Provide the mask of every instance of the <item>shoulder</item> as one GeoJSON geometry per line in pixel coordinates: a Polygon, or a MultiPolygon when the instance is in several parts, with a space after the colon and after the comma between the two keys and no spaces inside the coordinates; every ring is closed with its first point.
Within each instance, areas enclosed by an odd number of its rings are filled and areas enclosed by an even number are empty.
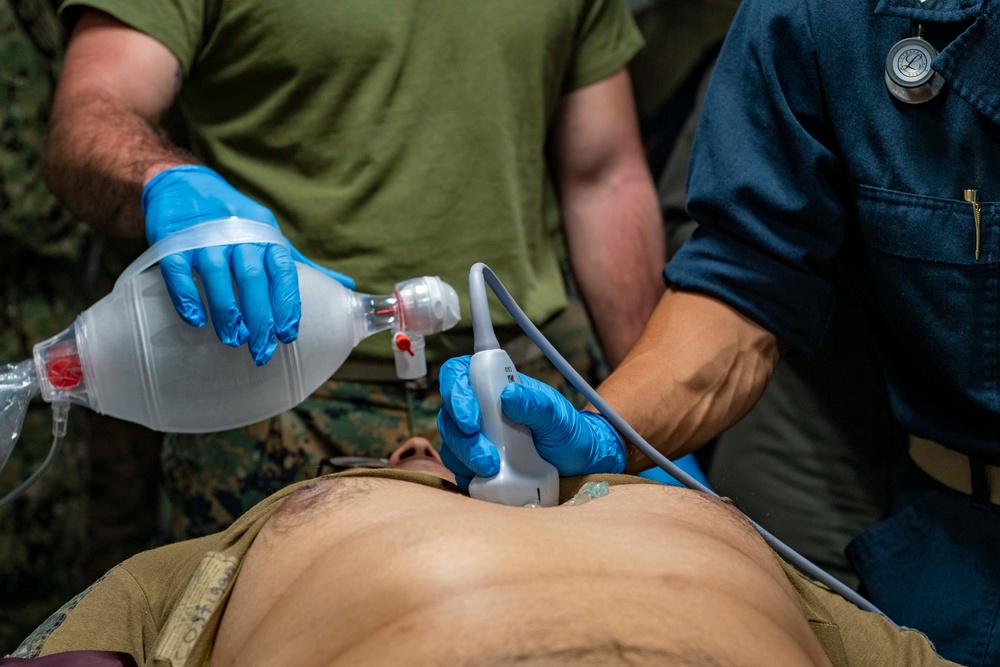
{"type": "Polygon", "coordinates": [[[877,0],[839,0],[835,3],[824,0],[743,0],[737,14],[737,19],[734,23],[734,30],[762,37],[775,30],[795,30],[782,35],[798,42],[806,38],[821,42],[837,43],[841,40],[849,42],[852,36],[867,27],[875,15],[877,0]]]}

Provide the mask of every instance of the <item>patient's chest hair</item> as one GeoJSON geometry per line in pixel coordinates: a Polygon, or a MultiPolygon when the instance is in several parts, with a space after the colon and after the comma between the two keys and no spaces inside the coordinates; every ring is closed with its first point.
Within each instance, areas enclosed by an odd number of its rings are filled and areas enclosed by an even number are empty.
{"type": "Polygon", "coordinates": [[[727,497],[717,496],[698,491],[693,491],[685,495],[693,502],[704,502],[722,510],[721,515],[727,524],[731,525],[753,539],[760,539],[760,535],[748,518],[740,509],[736,507],[731,499],[727,497]]]}
{"type": "MultiPolygon", "coordinates": [[[[313,520],[323,513],[335,508],[339,511],[356,508],[373,493],[401,483],[395,480],[353,477],[341,478],[334,477],[306,483],[286,498],[268,521],[268,528],[273,534],[282,535],[313,520]]],[[[724,511],[713,513],[723,522],[735,528],[749,540],[760,541],[760,536],[748,519],[729,499],[701,492],[669,486],[651,485],[667,493],[683,493],[684,502],[702,505],[706,504],[724,511]]],[[[632,488],[651,488],[647,484],[640,487],[625,485],[610,488],[613,495],[618,490],[632,488]]]]}
{"type": "Polygon", "coordinates": [[[318,480],[305,484],[286,498],[272,516],[268,524],[270,529],[280,534],[308,522],[319,512],[324,511],[335,505],[341,509],[349,509],[359,503],[373,491],[371,480],[355,478],[334,478],[325,480],[318,480]]]}

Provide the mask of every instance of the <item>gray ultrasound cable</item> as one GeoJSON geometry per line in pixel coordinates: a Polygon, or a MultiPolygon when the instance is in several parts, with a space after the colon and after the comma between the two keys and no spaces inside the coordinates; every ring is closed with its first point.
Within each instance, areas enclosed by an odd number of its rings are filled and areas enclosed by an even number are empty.
{"type": "MultiPolygon", "coordinates": [[[[717,493],[682,470],[652,446],[606,403],[603,399],[578,373],[547,340],[520,308],[495,274],[486,264],[479,262],[472,267],[470,275],[470,302],[474,335],[478,345],[480,331],[486,340],[494,336],[484,283],[488,285],[525,334],[536,344],[546,357],[600,412],[607,420],[648,458],[663,470],[689,488],[719,497],[717,493]]],[[[864,611],[879,613],[898,628],[887,615],[858,593],[829,574],[777,538],[751,519],[746,517],[770,547],[802,573],[825,585],[864,611]]]]}

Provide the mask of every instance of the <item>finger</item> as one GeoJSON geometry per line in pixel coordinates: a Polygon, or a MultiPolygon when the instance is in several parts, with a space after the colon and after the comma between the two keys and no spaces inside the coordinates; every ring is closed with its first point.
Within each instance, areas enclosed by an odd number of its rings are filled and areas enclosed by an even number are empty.
{"type": "Polygon", "coordinates": [[[438,428],[442,441],[441,449],[443,460],[445,451],[449,452],[455,461],[461,464],[457,470],[446,464],[455,474],[471,474],[487,477],[497,474],[499,470],[499,455],[495,446],[479,433],[472,435],[464,433],[446,411],[440,410],[438,417],[438,428]]]}
{"type": "Polygon", "coordinates": [[[289,249],[283,245],[273,244],[267,246],[265,253],[265,266],[270,293],[270,306],[273,317],[275,334],[281,343],[289,343],[297,339],[302,308],[297,271],[289,249]]]}
{"type": "Polygon", "coordinates": [[[536,440],[548,442],[565,440],[572,435],[572,418],[576,416],[576,409],[559,393],[547,385],[522,376],[522,383],[508,383],[501,392],[500,399],[502,412],[513,421],[527,426],[535,433],[536,440]]]}
{"type": "Polygon", "coordinates": [[[274,335],[274,320],[271,310],[271,303],[268,278],[265,264],[266,244],[240,244],[232,248],[232,270],[235,277],[243,319],[249,334],[248,345],[256,366],[264,365],[271,357],[277,345],[274,335]]]}
{"type": "Polygon", "coordinates": [[[198,250],[194,256],[194,266],[201,278],[213,326],[220,340],[229,346],[237,347],[246,342],[249,337],[249,332],[246,327],[233,289],[232,278],[229,262],[231,246],[219,246],[198,250]]]}
{"type": "Polygon", "coordinates": [[[480,411],[479,404],[469,382],[469,371],[470,357],[466,355],[450,359],[443,364],[439,373],[439,384],[444,408],[462,431],[466,434],[471,435],[479,432],[480,426],[480,411]]]}
{"type": "Polygon", "coordinates": [[[440,454],[442,461],[445,465],[455,476],[456,483],[464,493],[468,492],[469,485],[475,475],[467,467],[462,464],[452,452],[446,448],[442,447],[440,454]]]}
{"type": "Polygon", "coordinates": [[[340,283],[352,291],[355,287],[355,283],[354,279],[341,273],[325,267],[315,262],[307,257],[296,248],[290,245],[290,252],[293,260],[304,264],[324,273],[340,283]]]}
{"type": "Polygon", "coordinates": [[[177,312],[185,322],[193,326],[200,327],[204,325],[207,320],[205,310],[195,282],[193,278],[191,259],[193,252],[189,252],[173,254],[162,258],[159,263],[161,273],[170,298],[177,312]]]}

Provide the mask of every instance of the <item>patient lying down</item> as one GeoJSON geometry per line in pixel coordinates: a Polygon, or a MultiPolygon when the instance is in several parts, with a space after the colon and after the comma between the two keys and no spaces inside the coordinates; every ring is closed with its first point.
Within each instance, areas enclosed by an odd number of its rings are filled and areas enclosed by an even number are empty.
{"type": "MultiPolygon", "coordinates": [[[[34,657],[76,650],[118,651],[132,656],[137,664],[239,666],[440,665],[711,665],[843,665],[860,658],[877,665],[945,665],[921,634],[895,630],[879,616],[863,612],[785,566],[733,506],[707,495],[626,476],[599,476],[612,485],[608,494],[580,505],[529,509],[495,505],[459,495],[450,474],[426,441],[415,438],[393,453],[388,470],[353,470],[287,488],[261,502],[225,532],[142,553],[117,567],[28,639],[15,655],[34,657]]],[[[563,479],[563,498],[572,496],[588,478],[563,479]]]]}

